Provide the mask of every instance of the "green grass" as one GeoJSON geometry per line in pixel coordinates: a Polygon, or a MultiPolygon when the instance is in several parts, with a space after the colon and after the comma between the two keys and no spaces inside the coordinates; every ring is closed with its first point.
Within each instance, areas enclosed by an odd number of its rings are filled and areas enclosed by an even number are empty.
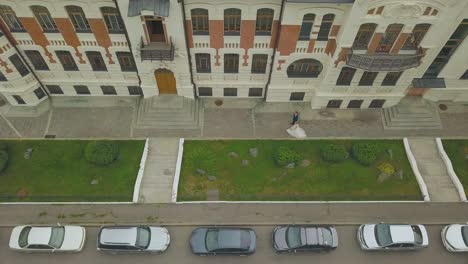
{"type": "Polygon", "coordinates": [[[7,169],[0,174],[0,201],[113,201],[132,201],[133,189],[143,151],[144,141],[117,141],[120,148],[120,158],[108,166],[99,166],[91,164],[84,159],[84,150],[88,141],[72,140],[38,140],[18,141],[2,141],[8,145],[9,161],[7,169]],[[19,199],[16,194],[21,188],[27,191],[27,197],[19,199]],[[24,152],[31,147],[33,151],[31,159],[24,159],[24,152]],[[96,185],[90,184],[94,178],[100,182],[96,185]]]}
{"type": "Polygon", "coordinates": [[[464,188],[466,194],[468,194],[468,159],[464,158],[468,155],[468,140],[443,140],[444,148],[452,163],[454,170],[462,184],[464,188]]]}
{"type": "Polygon", "coordinates": [[[178,194],[178,201],[206,200],[208,189],[218,189],[222,200],[236,200],[240,201],[253,200],[421,200],[420,190],[410,166],[401,140],[366,140],[377,145],[379,153],[378,160],[372,165],[368,167],[362,166],[350,158],[341,163],[335,164],[323,161],[319,155],[319,149],[322,144],[331,142],[343,144],[350,150],[353,140],[339,141],[312,140],[302,141],[284,140],[280,141],[268,140],[234,140],[230,141],[186,141],[184,145],[184,157],[182,165],[178,194]],[[273,156],[274,150],[281,145],[286,145],[294,149],[311,162],[310,167],[297,167],[293,169],[280,168],[274,163],[273,156]],[[402,180],[393,177],[381,183],[377,181],[380,171],[375,167],[384,161],[389,161],[397,169],[403,169],[404,175],[402,180]],[[258,157],[254,158],[250,156],[248,150],[253,147],[257,147],[259,151],[258,157]],[[197,168],[206,170],[207,174],[203,176],[196,173],[197,168]],[[243,159],[250,160],[250,166],[240,166],[243,159]],[[231,152],[239,153],[239,158],[232,158],[227,155],[231,152]],[[206,175],[214,175],[218,179],[209,182],[206,175]],[[389,159],[386,149],[392,149],[393,159],[389,159]],[[288,176],[280,176],[286,172],[288,176]]]}

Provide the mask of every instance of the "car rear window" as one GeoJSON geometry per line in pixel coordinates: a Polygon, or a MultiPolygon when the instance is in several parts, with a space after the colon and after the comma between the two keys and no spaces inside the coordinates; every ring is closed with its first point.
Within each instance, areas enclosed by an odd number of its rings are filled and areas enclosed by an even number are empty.
{"type": "Polygon", "coordinates": [[[24,247],[27,246],[28,242],[28,235],[31,229],[32,228],[28,226],[24,228],[20,231],[19,239],[18,243],[20,247],[24,247]]]}
{"type": "Polygon", "coordinates": [[[242,231],[241,234],[241,246],[240,244],[241,249],[249,250],[251,243],[251,236],[249,231],[242,231]]]}
{"type": "Polygon", "coordinates": [[[392,242],[390,230],[390,226],[387,224],[377,224],[374,229],[375,235],[377,241],[380,246],[387,246],[391,244],[392,244],[392,242]]]}
{"type": "Polygon", "coordinates": [[[149,228],[143,227],[139,227],[137,233],[136,246],[141,248],[145,248],[145,249],[149,246],[151,235],[149,228]]]}
{"type": "Polygon", "coordinates": [[[219,248],[218,241],[218,232],[217,230],[211,229],[212,230],[208,230],[206,235],[205,240],[206,249],[209,251],[213,251],[218,249],[219,248]]]}
{"type": "Polygon", "coordinates": [[[324,243],[325,246],[331,246],[333,243],[333,236],[331,230],[327,228],[323,228],[321,229],[324,243]]]}
{"type": "Polygon", "coordinates": [[[64,227],[52,227],[50,240],[48,244],[53,247],[56,248],[60,248],[63,243],[65,232],[65,231],[64,227]]]}
{"type": "Polygon", "coordinates": [[[286,234],[287,239],[287,243],[290,248],[296,248],[302,245],[301,236],[301,229],[297,227],[289,227],[286,234]]]}

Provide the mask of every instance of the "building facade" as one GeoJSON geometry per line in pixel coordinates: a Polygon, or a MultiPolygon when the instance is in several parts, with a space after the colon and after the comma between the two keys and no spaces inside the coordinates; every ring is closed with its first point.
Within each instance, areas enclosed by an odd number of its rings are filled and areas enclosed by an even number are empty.
{"type": "Polygon", "coordinates": [[[406,95],[421,96],[433,101],[468,101],[468,40],[468,0],[257,0],[243,1],[221,0],[84,0],[77,1],[60,0],[4,0],[0,5],[0,97],[10,105],[31,108],[52,102],[58,97],[80,98],[105,96],[149,98],[163,94],[174,94],[188,98],[218,97],[263,99],[269,102],[310,102],[312,108],[380,108],[395,105],[406,95]]]}

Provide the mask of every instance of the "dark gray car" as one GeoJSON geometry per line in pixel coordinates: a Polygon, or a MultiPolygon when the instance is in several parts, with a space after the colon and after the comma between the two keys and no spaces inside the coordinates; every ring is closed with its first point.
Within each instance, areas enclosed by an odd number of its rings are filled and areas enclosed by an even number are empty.
{"type": "Polygon", "coordinates": [[[254,253],[256,249],[256,235],[253,229],[245,228],[217,227],[201,227],[193,230],[190,240],[190,246],[194,254],[201,255],[216,255],[220,254],[241,255],[249,255],[254,253]]]}
{"type": "Polygon", "coordinates": [[[334,227],[322,226],[279,226],[274,229],[272,236],[274,249],[278,252],[287,252],[310,251],[317,251],[321,252],[333,250],[338,247],[338,237],[336,229],[334,227]]]}

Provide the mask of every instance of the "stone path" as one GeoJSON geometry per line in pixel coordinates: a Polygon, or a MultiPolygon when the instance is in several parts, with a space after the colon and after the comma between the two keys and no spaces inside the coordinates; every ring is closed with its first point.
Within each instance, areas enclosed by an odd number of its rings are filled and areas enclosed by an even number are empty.
{"type": "Polygon", "coordinates": [[[439,154],[437,148],[434,138],[411,138],[409,141],[410,147],[414,155],[420,172],[427,186],[431,201],[436,202],[456,202],[460,201],[459,198],[458,193],[449,175],[448,175],[446,167],[439,154]]]}
{"type": "Polygon", "coordinates": [[[150,203],[166,203],[171,202],[172,188],[175,171],[178,150],[179,138],[151,138],[149,141],[148,154],[140,192],[139,202],[150,203]]]}

